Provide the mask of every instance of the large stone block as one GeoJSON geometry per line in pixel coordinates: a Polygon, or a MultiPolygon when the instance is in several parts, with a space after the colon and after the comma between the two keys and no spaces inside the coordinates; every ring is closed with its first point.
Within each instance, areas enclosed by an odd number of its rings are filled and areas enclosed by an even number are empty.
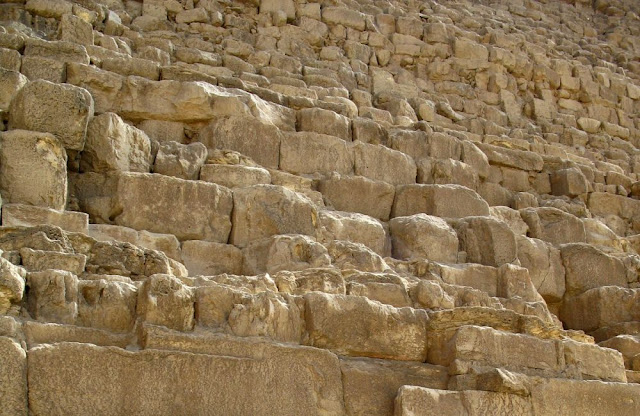
{"type": "Polygon", "coordinates": [[[319,181],[318,189],[323,195],[326,204],[332,206],[336,209],[341,211],[361,213],[385,221],[389,219],[395,193],[395,189],[393,185],[384,182],[371,180],[360,176],[350,177],[334,175],[329,178],[319,181]]]}
{"type": "Polygon", "coordinates": [[[354,167],[356,175],[360,175],[373,180],[377,180],[389,183],[393,185],[415,184],[417,171],[416,165],[412,158],[399,151],[393,150],[381,145],[376,145],[358,142],[354,143],[354,167]]]}
{"type": "Polygon", "coordinates": [[[354,29],[362,31],[365,29],[365,15],[357,11],[346,8],[334,7],[326,7],[322,9],[322,18],[323,22],[332,25],[342,25],[354,29]]]}
{"type": "Polygon", "coordinates": [[[305,294],[306,327],[309,333],[309,342],[312,346],[329,349],[344,355],[414,361],[424,361],[427,353],[426,336],[426,313],[422,310],[417,310],[410,308],[397,308],[370,301],[364,297],[354,296],[330,295],[319,293],[305,294]]]}
{"type": "Polygon", "coordinates": [[[137,288],[132,283],[100,279],[98,280],[79,280],[78,285],[78,309],[77,324],[93,328],[105,329],[111,332],[128,332],[132,329],[136,319],[137,288]]]}
{"type": "Polygon", "coordinates": [[[297,174],[324,174],[335,172],[342,174],[352,174],[354,168],[353,151],[344,140],[331,136],[310,132],[286,133],[282,139],[280,150],[280,169],[286,171],[297,174]]]}
{"type": "Polygon", "coordinates": [[[381,222],[373,218],[363,214],[337,211],[319,211],[319,218],[320,225],[319,229],[320,239],[323,241],[338,240],[345,240],[363,244],[381,256],[385,256],[389,250],[385,228],[381,222]]]}
{"type": "Polygon", "coordinates": [[[199,342],[192,338],[183,339],[174,334],[166,340],[146,334],[148,350],[131,352],[111,347],[100,347],[88,344],[65,343],[38,346],[29,351],[29,397],[31,409],[35,414],[66,415],[84,415],[88,406],[99,414],[114,414],[133,413],[140,415],[150,415],[183,413],[202,414],[210,413],[233,414],[272,415],[275,408],[282,415],[314,414],[319,412],[328,416],[344,415],[344,409],[339,362],[336,356],[325,351],[308,348],[239,341],[210,336],[199,342]],[[175,351],[177,344],[182,344],[187,352],[175,351]]]}
{"type": "Polygon", "coordinates": [[[628,289],[612,286],[605,286],[591,289],[577,296],[571,297],[565,299],[560,310],[560,317],[567,327],[587,331],[593,331],[599,328],[607,327],[626,322],[640,321],[640,289],[628,289]]]}
{"type": "Polygon", "coordinates": [[[416,214],[411,216],[397,217],[389,221],[389,225],[392,243],[392,251],[395,258],[406,260],[426,259],[432,261],[448,263],[457,263],[459,240],[454,230],[443,219],[425,214],[416,214]]]}
{"type": "Polygon", "coordinates": [[[61,210],[65,209],[67,198],[67,157],[64,149],[56,138],[52,134],[20,130],[14,130],[0,133],[0,191],[5,202],[17,203],[40,206],[61,210]]]}
{"type": "Polygon", "coordinates": [[[27,298],[27,308],[32,318],[40,321],[70,324],[74,324],[77,316],[78,280],[76,276],[67,271],[57,270],[46,270],[44,271],[34,272],[27,274],[27,286],[29,289],[29,294],[27,298]]]}
{"type": "Polygon", "coordinates": [[[27,378],[27,366],[26,351],[15,341],[10,338],[4,336],[0,338],[0,397],[2,397],[2,406],[0,406],[0,416],[28,415],[27,378]]]}
{"type": "Polygon", "coordinates": [[[310,268],[329,267],[332,263],[326,248],[311,237],[304,235],[277,235],[252,242],[243,249],[242,270],[244,274],[253,275],[264,273],[273,273],[284,270],[302,270],[310,268]]]}
{"type": "Polygon", "coordinates": [[[16,71],[7,70],[0,68],[0,111],[4,112],[8,112],[13,99],[24,86],[28,83],[28,79],[23,75],[16,71]]]}
{"type": "Polygon", "coordinates": [[[283,234],[295,234],[314,235],[317,223],[317,212],[312,202],[304,196],[280,186],[272,185],[257,185],[251,187],[236,189],[233,194],[234,207],[232,216],[233,226],[230,239],[231,243],[240,247],[246,246],[249,242],[274,235],[283,234]]]}
{"type": "Polygon", "coordinates": [[[181,255],[183,264],[186,266],[190,276],[200,275],[209,276],[225,273],[240,274],[242,269],[242,251],[233,245],[197,240],[191,240],[182,242],[181,255]]]}
{"type": "Polygon", "coordinates": [[[532,152],[507,148],[484,143],[475,143],[486,155],[491,165],[503,166],[528,171],[542,171],[544,164],[544,162],[541,156],[536,153],[532,152]]]}
{"type": "Polygon", "coordinates": [[[231,212],[233,204],[231,191],[226,188],[209,183],[183,180],[156,174],[127,173],[116,176],[116,192],[112,195],[115,215],[111,218],[115,224],[152,232],[173,234],[180,240],[198,239],[226,243],[231,229],[231,212]]]}
{"type": "Polygon", "coordinates": [[[347,141],[351,141],[351,124],[349,118],[338,114],[332,111],[319,108],[300,109],[297,114],[297,118],[298,130],[303,131],[315,132],[321,134],[334,136],[347,141]]]}
{"type": "Polygon", "coordinates": [[[42,224],[48,224],[56,226],[66,231],[88,234],[88,216],[86,213],[69,211],[63,211],[55,210],[50,208],[19,204],[2,204],[2,222],[3,226],[23,226],[27,227],[36,226],[42,224]]]}
{"type": "Polygon", "coordinates": [[[25,280],[26,274],[24,269],[14,265],[7,260],[1,257],[0,262],[0,313],[6,314],[13,304],[18,304],[22,301],[25,287],[25,280]]]}
{"type": "Polygon", "coordinates": [[[137,307],[137,314],[142,321],[151,324],[164,326],[170,329],[174,329],[180,331],[189,331],[193,329],[195,322],[194,308],[195,296],[192,289],[182,284],[180,280],[173,276],[160,274],[156,274],[148,278],[144,283],[138,292],[137,307]]]}
{"type": "Polygon", "coordinates": [[[200,171],[200,180],[218,184],[232,189],[262,184],[272,184],[270,172],[266,169],[257,167],[229,164],[204,164],[200,171]]]}
{"type": "Polygon", "coordinates": [[[395,199],[391,215],[392,217],[405,216],[421,213],[440,217],[459,218],[470,216],[489,216],[489,206],[474,190],[458,185],[430,185],[418,184],[416,185],[406,185],[397,187],[395,199]]]}
{"type": "Polygon", "coordinates": [[[496,267],[504,264],[511,263],[517,260],[517,247],[514,233],[507,224],[503,222],[490,217],[468,217],[455,222],[455,226],[460,242],[460,250],[466,252],[466,262],[478,263],[496,267]]]}
{"type": "Polygon", "coordinates": [[[153,167],[153,172],[188,180],[198,180],[201,169],[207,158],[207,148],[201,143],[196,142],[186,145],[171,141],[160,144],[155,159],[153,167]]]}
{"type": "Polygon", "coordinates": [[[50,133],[57,137],[62,145],[67,149],[80,150],[84,149],[87,125],[94,112],[93,98],[87,90],[67,84],[55,84],[41,79],[28,84],[21,89],[12,102],[9,125],[13,129],[22,129],[50,133]]]}
{"type": "Polygon", "coordinates": [[[217,118],[199,132],[199,141],[206,145],[209,150],[222,149],[237,151],[251,158],[263,167],[276,169],[279,167],[280,147],[282,135],[277,127],[264,123],[257,119],[249,116],[242,116],[230,115],[223,117],[217,118]]]}
{"type": "Polygon", "coordinates": [[[88,127],[85,147],[81,155],[80,168],[84,171],[105,172],[114,170],[121,171],[141,172],[148,173],[150,169],[151,159],[151,142],[147,135],[142,131],[125,123],[119,116],[113,113],[104,113],[90,120],[88,127]]]}
{"type": "Polygon", "coordinates": [[[556,302],[562,299],[565,292],[565,272],[559,250],[548,243],[538,239],[530,238],[523,236],[516,236],[517,244],[518,259],[522,267],[528,269],[531,280],[539,294],[548,302],[556,302]]]}
{"type": "Polygon", "coordinates": [[[539,208],[525,208],[520,210],[521,217],[527,224],[529,228],[529,236],[549,242],[555,245],[569,243],[585,242],[586,238],[585,230],[583,222],[578,218],[573,215],[553,207],[541,207],[539,208]]]}
{"type": "Polygon", "coordinates": [[[597,287],[608,286],[612,286],[627,287],[627,273],[623,262],[619,259],[609,255],[595,247],[582,243],[571,244],[563,245],[560,249],[565,270],[567,294],[575,295],[597,287]]]}

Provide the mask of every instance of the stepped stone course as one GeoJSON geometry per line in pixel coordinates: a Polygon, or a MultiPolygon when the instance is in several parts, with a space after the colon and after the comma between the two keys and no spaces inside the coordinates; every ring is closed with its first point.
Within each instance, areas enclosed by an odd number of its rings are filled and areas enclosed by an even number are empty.
{"type": "Polygon", "coordinates": [[[105,414],[346,415],[350,416],[640,414],[640,10],[635,0],[253,0],[9,0],[0,4],[0,415],[105,414]]]}

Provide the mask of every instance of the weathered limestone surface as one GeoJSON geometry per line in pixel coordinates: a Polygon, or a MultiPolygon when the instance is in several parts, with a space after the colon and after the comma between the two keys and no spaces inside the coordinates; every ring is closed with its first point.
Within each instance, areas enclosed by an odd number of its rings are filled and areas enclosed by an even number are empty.
{"type": "Polygon", "coordinates": [[[302,0],[107,0],[10,0],[0,6],[0,414],[158,414],[477,415],[640,414],[640,19],[636,0],[536,0],[313,2],[302,0]]]}

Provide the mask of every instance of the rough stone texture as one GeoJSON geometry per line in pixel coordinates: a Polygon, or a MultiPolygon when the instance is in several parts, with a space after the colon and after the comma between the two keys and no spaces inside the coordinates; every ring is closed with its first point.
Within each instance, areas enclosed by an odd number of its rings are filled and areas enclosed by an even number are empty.
{"type": "Polygon", "coordinates": [[[253,350],[255,355],[233,356],[221,345],[220,350],[184,352],[153,349],[131,352],[112,347],[101,347],[85,344],[62,343],[37,347],[29,351],[29,399],[32,410],[37,414],[68,415],[83,414],[88,405],[97,412],[113,414],[125,412],[147,415],[180,412],[187,407],[196,413],[205,413],[214,408],[223,413],[259,414],[270,415],[276,406],[283,415],[297,415],[301,412],[315,413],[321,408],[326,415],[337,415],[343,413],[342,393],[338,359],[334,355],[316,350],[285,347],[255,346],[253,350]],[[193,380],[193,384],[175,383],[176,379],[193,380]],[[194,393],[203,400],[193,401],[186,399],[194,393]],[[253,380],[253,388],[244,389],[248,380],[253,380]],[[67,398],[63,401],[57,400],[62,391],[67,398]],[[282,388],[270,388],[271,383],[278,383],[282,388]],[[82,390],[70,387],[77,384],[84,386],[82,390]],[[229,395],[235,395],[238,400],[228,401],[229,395]],[[185,397],[184,401],[176,401],[175,397],[185,397]],[[246,396],[237,396],[238,392],[245,392],[246,396]]]}
{"type": "Polygon", "coordinates": [[[387,234],[383,223],[371,217],[361,214],[336,211],[319,211],[319,230],[320,238],[325,241],[336,240],[346,240],[365,245],[379,255],[383,256],[389,251],[387,234]]]}
{"type": "Polygon", "coordinates": [[[155,159],[153,166],[153,172],[188,180],[195,180],[199,179],[201,169],[207,158],[207,149],[202,143],[192,143],[188,145],[184,145],[170,141],[160,144],[155,159]]]}
{"type": "Polygon", "coordinates": [[[282,234],[299,234],[314,235],[317,222],[317,212],[311,201],[297,193],[282,187],[273,185],[258,185],[235,190],[233,194],[234,207],[232,217],[233,227],[230,239],[232,244],[242,247],[252,241],[273,235],[282,234]]]}
{"type": "Polygon", "coordinates": [[[26,352],[20,344],[10,338],[2,336],[0,339],[0,394],[3,399],[0,414],[4,416],[27,414],[28,410],[27,387],[27,365],[26,352]]]}
{"type": "Polygon", "coordinates": [[[489,217],[467,217],[456,222],[455,227],[460,243],[460,250],[466,252],[466,261],[497,267],[501,265],[514,262],[517,258],[517,248],[515,236],[506,223],[489,217]]]}
{"type": "Polygon", "coordinates": [[[385,221],[389,219],[392,206],[394,199],[395,191],[393,185],[378,181],[374,181],[360,176],[352,177],[340,176],[336,175],[319,182],[318,189],[323,195],[326,204],[332,206],[339,211],[355,212],[367,215],[385,221]]]}
{"type": "Polygon", "coordinates": [[[451,218],[458,218],[470,216],[489,216],[489,206],[479,195],[472,190],[459,185],[405,185],[397,188],[391,217],[406,216],[421,213],[435,216],[451,218]]]}
{"type": "Polygon", "coordinates": [[[119,116],[113,113],[104,113],[94,118],[89,122],[85,146],[82,155],[80,166],[83,171],[105,172],[114,170],[121,171],[141,172],[148,173],[150,169],[151,159],[151,142],[144,132],[126,124],[119,116]]]}
{"type": "Polygon", "coordinates": [[[410,260],[425,259],[438,262],[451,263],[457,263],[458,238],[454,230],[443,219],[425,214],[417,214],[410,216],[393,218],[389,223],[394,257],[403,260],[410,260]]]}
{"type": "Polygon", "coordinates": [[[20,130],[12,130],[12,131],[0,133],[0,191],[5,202],[17,203],[40,206],[61,210],[65,210],[67,199],[67,171],[66,167],[67,157],[64,149],[58,140],[51,134],[20,130]],[[29,186],[24,185],[29,182],[29,186]]]}
{"type": "Polygon", "coordinates": [[[55,84],[47,81],[39,80],[28,84],[20,90],[12,103],[10,123],[11,128],[29,130],[50,133],[56,136],[65,149],[80,150],[84,148],[87,125],[94,112],[94,106],[91,94],[85,89],[65,84],[55,84]]]}

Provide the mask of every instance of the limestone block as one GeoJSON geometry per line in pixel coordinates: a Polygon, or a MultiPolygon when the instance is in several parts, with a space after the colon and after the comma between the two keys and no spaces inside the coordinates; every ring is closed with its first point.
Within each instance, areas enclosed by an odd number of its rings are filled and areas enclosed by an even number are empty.
{"type": "Polygon", "coordinates": [[[506,223],[509,227],[517,236],[519,235],[526,236],[528,231],[528,227],[527,223],[523,220],[520,214],[517,210],[504,206],[491,206],[490,209],[491,216],[497,219],[506,223]]]}
{"type": "Polygon", "coordinates": [[[365,15],[357,11],[348,8],[332,7],[324,7],[322,10],[322,21],[329,25],[341,25],[364,32],[365,26],[365,15]]]}
{"type": "Polygon", "coordinates": [[[565,291],[565,272],[559,250],[548,243],[538,239],[527,237],[523,235],[516,236],[518,259],[522,267],[528,269],[531,280],[539,294],[548,302],[556,302],[561,300],[565,291]]]}
{"type": "Polygon", "coordinates": [[[296,174],[327,174],[335,171],[341,174],[349,174],[353,173],[354,166],[353,151],[344,140],[336,137],[311,132],[285,133],[280,146],[280,169],[296,174]]]}
{"type": "Polygon", "coordinates": [[[580,219],[571,214],[552,207],[542,207],[538,208],[527,208],[519,210],[522,218],[528,224],[530,237],[537,238],[551,243],[555,245],[576,242],[584,242],[586,238],[584,225],[580,219]]]}
{"type": "Polygon", "coordinates": [[[97,274],[107,274],[123,276],[129,276],[135,279],[138,279],[160,273],[171,273],[171,265],[169,260],[164,254],[154,250],[144,249],[125,243],[118,241],[97,241],[91,248],[86,267],[87,272],[97,274]]]}
{"type": "Polygon", "coordinates": [[[135,286],[129,283],[101,279],[97,280],[79,280],[78,285],[78,308],[77,325],[103,329],[113,332],[129,332],[133,327],[136,317],[136,308],[137,290],[135,286]]]}
{"type": "Polygon", "coordinates": [[[369,272],[382,272],[388,270],[388,266],[385,261],[381,257],[366,246],[362,244],[341,240],[333,240],[326,244],[327,249],[333,265],[343,270],[354,269],[369,272]]]}
{"type": "Polygon", "coordinates": [[[0,395],[3,399],[2,407],[0,410],[0,415],[4,416],[19,415],[24,415],[28,414],[27,380],[27,367],[26,352],[19,343],[10,338],[4,336],[0,338],[0,370],[0,395]]]}
{"type": "Polygon", "coordinates": [[[168,234],[162,234],[149,232],[145,230],[139,231],[127,227],[105,224],[90,224],[88,228],[87,234],[98,241],[116,241],[127,242],[140,247],[164,252],[170,258],[176,260],[180,260],[180,243],[174,235],[168,234]]]}
{"type": "Polygon", "coordinates": [[[185,24],[197,22],[201,23],[205,23],[209,22],[209,15],[206,9],[201,7],[181,11],[176,14],[176,23],[180,24],[187,23],[185,24]]]}
{"type": "Polygon", "coordinates": [[[23,75],[18,72],[10,70],[7,70],[0,68],[0,111],[4,112],[8,112],[11,103],[13,99],[22,88],[28,83],[28,79],[23,75]]]}
{"type": "MultiPolygon", "coordinates": [[[[527,269],[513,264],[502,264],[498,269],[497,296],[506,299],[516,299],[531,303],[540,302],[542,306],[546,309],[543,298],[539,294],[536,289],[531,280],[527,269]]],[[[513,305],[516,303],[510,302],[505,305],[513,305]]],[[[548,315],[543,314],[542,314],[544,320],[548,315]]],[[[518,308],[513,310],[521,311],[518,308]]],[[[525,313],[523,309],[521,313],[525,313]]]]}
{"type": "Polygon", "coordinates": [[[517,258],[517,248],[515,236],[507,224],[491,217],[468,217],[455,222],[455,227],[460,243],[460,250],[466,252],[466,261],[496,267],[505,264],[514,262],[517,258]]]}
{"type": "Polygon", "coordinates": [[[182,257],[182,262],[186,267],[190,276],[202,275],[209,276],[225,273],[240,274],[242,269],[242,251],[233,245],[197,240],[189,240],[182,243],[181,253],[182,257]]]}
{"type": "Polygon", "coordinates": [[[137,76],[156,81],[160,78],[160,64],[152,60],[139,58],[128,57],[116,57],[103,59],[101,68],[104,70],[125,76],[137,76]]]}
{"type": "Polygon", "coordinates": [[[13,129],[22,129],[50,133],[57,137],[65,149],[80,150],[84,148],[88,122],[93,115],[94,109],[93,99],[90,93],[85,89],[66,84],[56,84],[42,80],[38,80],[29,83],[22,88],[15,97],[11,107],[9,126],[13,129]]]}
{"type": "Polygon", "coordinates": [[[137,315],[146,323],[163,326],[180,331],[189,331],[193,329],[194,325],[194,307],[195,297],[192,289],[184,285],[175,277],[169,275],[155,274],[147,279],[138,291],[137,306],[137,315]]]}
{"type": "Polygon", "coordinates": [[[25,281],[26,273],[24,269],[14,265],[4,258],[0,258],[0,313],[5,314],[7,313],[12,304],[19,304],[23,297],[25,286],[25,281]]]}
{"type": "Polygon", "coordinates": [[[632,199],[627,197],[606,192],[593,192],[589,194],[587,206],[592,215],[603,217],[614,215],[626,220],[629,220],[640,215],[640,201],[632,199]]]}
{"type": "Polygon", "coordinates": [[[555,372],[561,371],[563,360],[558,356],[563,352],[556,346],[556,341],[538,338],[528,335],[502,332],[492,328],[469,325],[460,327],[451,333],[434,333],[430,335],[429,352],[427,362],[440,365],[449,365],[455,360],[467,360],[493,367],[503,367],[509,370],[537,370],[555,372]]]}
{"type": "Polygon", "coordinates": [[[146,334],[147,350],[133,352],[111,347],[100,347],[88,344],[66,343],[39,346],[29,350],[30,396],[32,412],[71,416],[84,414],[87,407],[104,414],[134,413],[139,415],[172,414],[188,408],[195,413],[204,414],[214,409],[222,414],[271,415],[276,407],[281,415],[312,414],[318,412],[331,416],[345,414],[339,362],[336,356],[326,351],[309,348],[279,345],[262,342],[233,340],[209,334],[202,339],[182,338],[172,333],[163,337],[146,334]],[[169,351],[182,342],[187,352],[169,351]],[[192,383],[176,383],[177,380],[192,380],[192,383]],[[203,399],[193,401],[194,395],[203,399]],[[66,397],[64,401],[59,400],[60,395],[66,397]],[[247,380],[252,384],[247,390],[247,380]],[[128,380],[124,387],[122,380],[128,380]],[[229,401],[232,396],[237,399],[229,401]]]}
{"type": "Polygon", "coordinates": [[[458,415],[473,416],[479,416],[483,414],[504,415],[523,415],[534,414],[529,398],[518,395],[501,392],[480,391],[470,390],[457,391],[443,390],[405,385],[400,388],[395,402],[395,416],[433,416],[437,415],[448,416],[458,415]]]}
{"type": "Polygon", "coordinates": [[[75,43],[86,47],[93,46],[94,42],[93,26],[81,18],[70,14],[65,14],[60,21],[60,40],[75,43]]]}
{"type": "Polygon", "coordinates": [[[588,190],[588,184],[586,179],[582,172],[577,168],[569,168],[567,169],[562,169],[554,171],[550,174],[551,187],[553,195],[559,195],[557,196],[565,195],[570,197],[574,197],[587,192],[588,190]]]}
{"type": "Polygon", "coordinates": [[[378,414],[393,414],[394,400],[399,388],[406,385],[445,389],[447,385],[447,377],[445,368],[426,364],[418,364],[385,360],[362,358],[345,358],[340,359],[347,414],[360,416],[378,414]]]}
{"type": "Polygon", "coordinates": [[[64,211],[60,211],[48,208],[19,204],[2,204],[2,222],[3,226],[24,226],[28,227],[35,226],[42,224],[50,224],[61,228],[66,231],[76,232],[88,234],[88,215],[80,212],[64,211]]]}
{"type": "Polygon", "coordinates": [[[272,184],[271,177],[269,170],[258,167],[240,165],[222,164],[206,164],[201,167],[199,180],[218,184],[230,188],[240,188],[263,184],[272,184]]]}
{"type": "Polygon", "coordinates": [[[33,37],[25,39],[25,43],[24,56],[38,56],[44,58],[70,63],[76,63],[88,65],[91,61],[85,47],[72,42],[62,41],[48,41],[33,37]]]}
{"type": "Polygon", "coordinates": [[[207,148],[201,143],[196,142],[186,145],[170,141],[159,144],[158,151],[153,166],[153,172],[182,179],[195,180],[199,178],[201,168],[205,163],[207,156],[207,148]]]}
{"type": "Polygon", "coordinates": [[[114,210],[118,213],[113,220],[117,224],[140,230],[147,230],[152,232],[173,234],[180,240],[198,239],[226,243],[231,229],[231,213],[233,202],[231,193],[228,189],[211,183],[190,181],[153,174],[125,173],[117,176],[117,193],[113,195],[114,201],[114,210]]]}
{"type": "Polygon", "coordinates": [[[297,114],[297,123],[299,131],[308,131],[337,137],[346,141],[351,141],[351,124],[348,118],[332,111],[319,108],[300,109],[297,114]]]}
{"type": "Polygon", "coordinates": [[[447,309],[451,309],[456,306],[454,298],[444,291],[440,284],[435,281],[420,280],[418,284],[412,287],[410,291],[410,296],[415,303],[416,307],[434,310],[447,309]]]}
{"type": "Polygon", "coordinates": [[[448,263],[456,263],[458,254],[458,238],[454,230],[442,219],[434,216],[423,214],[417,214],[409,216],[397,217],[390,220],[389,225],[393,249],[393,256],[398,259],[411,260],[426,259],[432,261],[448,263]]]}
{"type": "Polygon", "coordinates": [[[287,19],[291,20],[295,19],[296,15],[296,8],[294,4],[293,0],[261,0],[259,9],[260,13],[273,13],[281,11],[285,13],[287,19]]]}
{"type": "Polygon", "coordinates": [[[11,71],[18,72],[21,70],[22,58],[21,54],[17,50],[9,49],[3,46],[5,45],[0,45],[0,68],[11,71]]]}
{"type": "Polygon", "coordinates": [[[575,295],[597,287],[606,286],[612,286],[627,287],[626,268],[620,259],[607,254],[595,247],[584,243],[576,243],[574,244],[567,244],[560,247],[562,258],[566,273],[566,286],[567,294],[575,295]]]}
{"type": "Polygon", "coordinates": [[[306,327],[309,334],[309,344],[315,347],[329,349],[343,355],[411,361],[424,361],[427,353],[426,336],[426,315],[425,311],[408,308],[397,308],[370,301],[363,297],[355,296],[331,295],[320,293],[305,294],[305,309],[306,327]]]}
{"type": "Polygon", "coordinates": [[[312,202],[304,196],[280,186],[272,185],[256,185],[251,187],[235,189],[233,193],[233,203],[234,207],[232,215],[233,227],[229,241],[236,246],[243,247],[252,241],[278,234],[295,234],[314,235],[317,223],[317,212],[312,202]]]}
{"type": "Polygon", "coordinates": [[[199,132],[199,141],[206,145],[209,150],[216,149],[224,149],[237,151],[251,158],[263,167],[277,169],[279,165],[280,144],[282,139],[282,135],[277,127],[263,123],[253,117],[227,116],[216,119],[199,132]]]}
{"type": "Polygon", "coordinates": [[[46,270],[42,271],[29,273],[27,275],[26,285],[29,289],[29,294],[27,298],[27,308],[31,317],[39,321],[69,324],[74,324],[77,316],[78,280],[76,276],[68,271],[56,270],[46,270]]]}
{"type": "Polygon", "coordinates": [[[490,164],[528,171],[541,171],[543,167],[544,162],[541,156],[533,152],[506,148],[484,143],[475,143],[486,155],[490,164]]]}
{"type": "Polygon", "coordinates": [[[627,378],[625,373],[624,360],[621,353],[613,349],[605,348],[596,345],[579,342],[572,340],[563,340],[561,344],[564,355],[564,360],[569,372],[573,370],[577,372],[586,379],[599,379],[607,381],[622,382],[626,382],[627,378]]]}
{"type": "Polygon", "coordinates": [[[640,314],[637,306],[640,301],[640,290],[609,286],[605,286],[591,289],[577,296],[567,298],[563,303],[559,316],[568,327],[590,331],[620,323],[640,320],[640,314]]]}
{"type": "Polygon", "coordinates": [[[498,270],[494,267],[471,263],[453,265],[451,264],[438,266],[438,272],[441,277],[443,282],[447,284],[461,286],[466,286],[483,291],[490,296],[498,296],[498,270]]]}
{"type": "Polygon", "coordinates": [[[417,182],[424,184],[458,184],[474,190],[476,189],[479,181],[478,176],[473,167],[462,162],[451,159],[425,159],[417,161],[417,182]]]}
{"type": "Polygon", "coordinates": [[[332,268],[310,268],[305,270],[291,271],[285,270],[275,273],[274,278],[278,292],[297,295],[303,295],[310,292],[320,292],[344,295],[346,292],[344,279],[340,271],[332,268]]]}
{"type": "Polygon", "coordinates": [[[59,61],[54,59],[37,56],[24,56],[21,63],[20,70],[30,81],[43,80],[59,84],[65,82],[67,76],[66,73],[67,64],[63,61],[59,61]]]}
{"type": "Polygon", "coordinates": [[[358,142],[354,144],[355,165],[354,163],[355,174],[366,177],[373,180],[377,180],[389,183],[393,185],[397,185],[414,184],[416,180],[417,170],[415,162],[408,156],[398,151],[393,150],[381,145],[374,145],[358,142]]]}
{"type": "Polygon", "coordinates": [[[640,356],[640,341],[637,335],[628,335],[624,334],[613,337],[602,342],[598,343],[599,346],[616,350],[620,352],[623,356],[626,368],[632,368],[633,360],[636,355],[640,356]]]}
{"type": "Polygon", "coordinates": [[[467,60],[487,61],[489,56],[488,49],[484,46],[465,38],[456,38],[454,44],[454,53],[456,58],[467,60]]]}
{"type": "Polygon", "coordinates": [[[319,211],[319,230],[320,240],[324,242],[332,240],[345,240],[363,244],[381,256],[385,256],[388,251],[387,235],[385,228],[381,222],[373,218],[363,214],[335,211],[319,211]]]}
{"type": "Polygon", "coordinates": [[[326,204],[340,211],[361,213],[385,221],[389,219],[395,193],[395,189],[393,185],[380,181],[376,181],[360,176],[346,176],[332,175],[331,177],[319,181],[318,189],[322,194],[326,204]]]}
{"type": "Polygon", "coordinates": [[[84,254],[62,253],[54,251],[38,250],[34,250],[27,247],[20,248],[20,255],[23,267],[29,272],[42,271],[53,269],[58,270],[65,270],[77,275],[84,272],[87,258],[84,254]]]}
{"type": "Polygon", "coordinates": [[[619,251],[624,251],[623,246],[623,242],[614,231],[601,221],[593,218],[584,218],[583,222],[585,226],[586,242],[593,245],[609,247],[619,251]]]}
{"type": "Polygon", "coordinates": [[[25,6],[26,10],[40,16],[52,18],[60,18],[64,15],[72,13],[72,3],[65,0],[60,1],[48,0],[28,0],[25,6]]]}
{"type": "Polygon", "coordinates": [[[80,166],[83,171],[106,172],[114,170],[119,171],[143,172],[148,174],[152,160],[151,149],[151,142],[147,135],[142,131],[125,123],[119,116],[113,113],[104,113],[90,120],[88,127],[85,147],[81,155],[80,166]]]}
{"type": "Polygon", "coordinates": [[[2,199],[7,202],[41,206],[59,210],[65,209],[67,198],[67,171],[66,167],[67,157],[64,149],[58,140],[51,134],[20,130],[7,131],[0,134],[0,190],[2,194],[2,199]],[[28,182],[29,186],[25,186],[28,182]]]}
{"type": "Polygon", "coordinates": [[[272,237],[250,242],[242,251],[243,257],[242,270],[244,274],[253,275],[264,273],[274,273],[283,270],[302,270],[310,268],[329,267],[332,263],[326,248],[311,237],[304,235],[277,235],[272,237]]]}
{"type": "Polygon", "coordinates": [[[352,296],[362,296],[374,301],[400,308],[412,306],[411,300],[406,289],[404,280],[396,275],[391,273],[381,273],[363,272],[355,270],[344,270],[343,273],[346,284],[346,294],[352,296]]]}
{"type": "Polygon", "coordinates": [[[146,133],[150,138],[160,142],[174,141],[180,143],[184,143],[185,137],[184,129],[185,127],[183,123],[174,121],[154,120],[144,120],[136,125],[138,128],[146,133]]]}
{"type": "Polygon", "coordinates": [[[397,187],[391,217],[412,215],[418,213],[423,213],[440,217],[459,218],[470,216],[489,216],[489,206],[474,190],[458,185],[432,185],[419,184],[415,185],[405,185],[397,187]]]}

